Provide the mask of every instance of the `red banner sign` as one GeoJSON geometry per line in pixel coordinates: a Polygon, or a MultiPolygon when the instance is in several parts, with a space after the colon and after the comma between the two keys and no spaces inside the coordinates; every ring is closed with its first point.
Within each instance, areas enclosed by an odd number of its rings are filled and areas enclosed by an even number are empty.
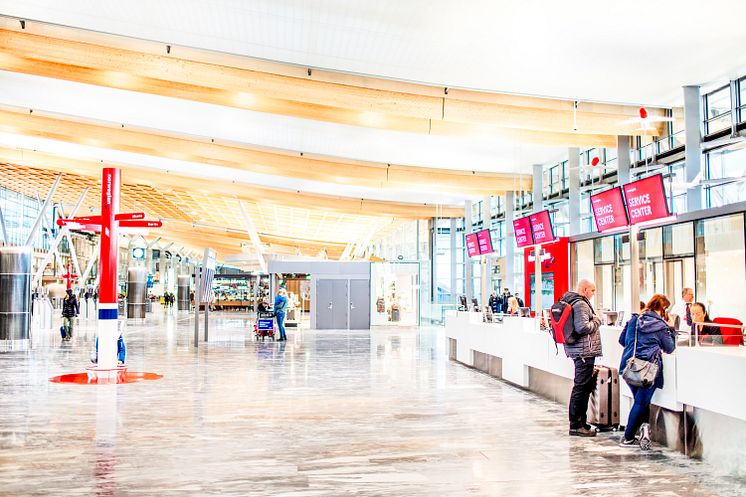
{"type": "Polygon", "coordinates": [[[533,236],[533,240],[535,244],[549,243],[555,241],[555,239],[548,210],[545,210],[529,216],[531,228],[533,236]]]}
{"type": "Polygon", "coordinates": [[[119,221],[126,220],[137,220],[144,219],[146,215],[142,212],[137,212],[135,213],[126,213],[116,214],[115,216],[115,220],[119,221]]]}
{"type": "Polygon", "coordinates": [[[465,235],[465,239],[467,251],[469,257],[473,257],[479,255],[480,255],[479,246],[476,233],[472,233],[465,235]]]}
{"type": "Polygon", "coordinates": [[[623,186],[630,223],[635,224],[646,222],[668,217],[672,214],[669,212],[662,176],[659,174],[627,184],[623,186]]]}
{"type": "Polygon", "coordinates": [[[524,218],[515,219],[513,222],[514,231],[517,247],[520,248],[529,246],[533,244],[533,240],[531,230],[531,226],[529,217],[522,217],[524,218]]]}
{"type": "Polygon", "coordinates": [[[486,229],[476,232],[477,239],[480,255],[488,254],[494,252],[491,240],[490,229],[486,229]]]}
{"type": "Polygon", "coordinates": [[[119,221],[119,227],[126,228],[158,228],[162,227],[162,222],[160,221],[133,220],[126,221],[119,221]]]}
{"type": "Polygon", "coordinates": [[[628,220],[621,189],[622,188],[616,187],[609,190],[595,194],[590,197],[592,209],[598,231],[601,232],[628,226],[628,220]]]}

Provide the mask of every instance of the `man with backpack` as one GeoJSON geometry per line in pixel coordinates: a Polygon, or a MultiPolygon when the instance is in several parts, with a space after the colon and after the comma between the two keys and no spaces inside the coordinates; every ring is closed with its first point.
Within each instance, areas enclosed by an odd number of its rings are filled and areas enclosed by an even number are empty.
{"type": "Polygon", "coordinates": [[[596,287],[593,282],[585,279],[579,281],[575,292],[570,291],[564,294],[558,303],[551,308],[554,341],[563,344],[567,356],[573,360],[575,369],[574,382],[569,404],[569,436],[591,437],[596,436],[596,430],[586,422],[589,397],[595,388],[596,380],[594,369],[595,358],[602,355],[600,332],[601,319],[595,312],[590,301],[596,293],[596,287]]]}
{"type": "Polygon", "coordinates": [[[79,315],[79,303],[72,289],[67,289],[65,299],[64,297],[62,310],[63,324],[62,328],[64,329],[65,333],[63,337],[63,341],[71,341],[73,332],[74,322],[74,318],[79,315]]]}

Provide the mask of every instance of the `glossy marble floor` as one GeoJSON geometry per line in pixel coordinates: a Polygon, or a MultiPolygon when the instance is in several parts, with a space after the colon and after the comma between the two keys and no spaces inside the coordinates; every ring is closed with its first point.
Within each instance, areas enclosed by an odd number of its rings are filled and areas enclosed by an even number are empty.
{"type": "Polygon", "coordinates": [[[144,321],[125,325],[129,369],[162,373],[162,380],[117,386],[50,384],[49,376],[82,371],[92,350],[95,323],[82,323],[72,344],[62,344],[58,332],[38,333],[31,351],[0,354],[0,496],[214,496],[674,496],[746,495],[746,483],[718,474],[718,469],[659,448],[647,453],[616,447],[617,434],[590,439],[568,438],[565,408],[447,360],[442,329],[379,329],[369,332],[289,330],[289,341],[256,343],[248,332],[249,322],[243,313],[211,313],[209,345],[192,348],[193,323],[186,314],[157,310],[144,321]]]}

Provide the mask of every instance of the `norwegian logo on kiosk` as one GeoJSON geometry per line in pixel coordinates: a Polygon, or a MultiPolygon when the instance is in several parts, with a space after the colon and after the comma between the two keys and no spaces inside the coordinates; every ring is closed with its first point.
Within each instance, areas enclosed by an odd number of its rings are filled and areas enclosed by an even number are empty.
{"type": "Polygon", "coordinates": [[[627,184],[623,186],[629,218],[630,224],[637,224],[662,218],[669,217],[671,214],[668,208],[662,176],[660,174],[627,184]]]}
{"type": "Polygon", "coordinates": [[[628,220],[627,215],[621,189],[622,188],[616,187],[611,189],[597,194],[591,195],[591,205],[598,231],[601,232],[628,226],[628,220]]]}
{"type": "Polygon", "coordinates": [[[531,228],[533,235],[533,239],[535,244],[549,243],[555,241],[553,230],[550,219],[548,210],[545,210],[529,216],[531,228]]]}
{"type": "Polygon", "coordinates": [[[471,257],[475,256],[480,255],[479,246],[476,233],[471,233],[466,235],[465,234],[465,238],[468,256],[471,257]]]}
{"type": "Polygon", "coordinates": [[[514,231],[517,247],[521,248],[529,246],[533,244],[530,220],[528,216],[513,220],[514,231]]]}
{"type": "Polygon", "coordinates": [[[492,245],[491,238],[490,229],[487,229],[476,232],[476,235],[480,254],[488,254],[494,252],[492,245]]]}

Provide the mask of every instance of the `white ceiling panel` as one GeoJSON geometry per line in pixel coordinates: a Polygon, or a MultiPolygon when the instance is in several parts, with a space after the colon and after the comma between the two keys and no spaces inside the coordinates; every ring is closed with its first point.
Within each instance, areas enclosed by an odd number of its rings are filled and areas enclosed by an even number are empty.
{"type": "Polygon", "coordinates": [[[215,50],[309,66],[442,85],[571,98],[666,105],[681,104],[681,85],[703,84],[741,74],[746,67],[745,31],[746,2],[739,0],[677,0],[606,2],[595,0],[571,0],[560,2],[541,0],[476,0],[461,2],[438,0],[165,0],[66,0],[0,0],[2,14],[169,43],[215,50]]]}

